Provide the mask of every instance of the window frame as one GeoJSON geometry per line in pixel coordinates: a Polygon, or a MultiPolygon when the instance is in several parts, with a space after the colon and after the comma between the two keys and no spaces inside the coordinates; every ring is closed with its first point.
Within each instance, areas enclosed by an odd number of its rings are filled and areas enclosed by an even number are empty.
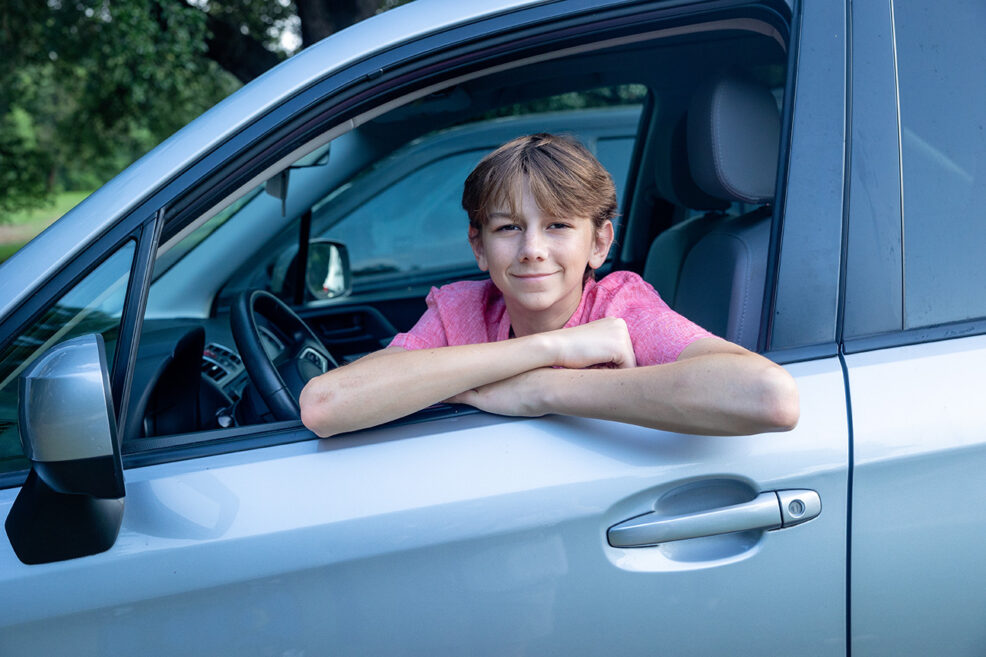
{"type": "MultiPolygon", "coordinates": [[[[391,84],[386,73],[370,80],[379,83],[358,94],[350,94],[348,89],[335,95],[329,92],[322,101],[327,107],[297,115],[277,130],[269,130],[265,138],[252,144],[213,177],[224,179],[225,187],[219,191],[178,199],[169,213],[170,222],[205,210],[233,189],[252,186],[241,181],[261,179],[255,171],[270,171],[272,161],[285,165],[295,158],[291,155],[299,143],[310,143],[315,135],[326,133],[326,127],[357,119],[361,113],[408,93],[411,88],[421,89],[470,73],[482,74],[495,66],[522,60],[534,53],[556,51],[560,46],[547,47],[538,36],[543,31],[557,32],[557,27],[547,22],[537,26],[532,36],[523,36],[513,41],[500,35],[490,37],[505,44],[499,48],[484,48],[481,40],[472,41],[468,47],[478,55],[474,61],[463,61],[459,69],[448,68],[437,55],[434,64],[427,67],[428,75],[415,76],[409,72],[397,77],[400,67],[395,67],[395,78],[404,85],[391,84]],[[281,137],[286,132],[292,139],[281,137]]],[[[248,449],[314,439],[314,435],[298,423],[289,422],[279,426],[261,425],[196,433],[189,436],[163,437],[154,448],[136,450],[132,447],[124,450],[124,465],[134,463],[149,464],[184,458],[238,451],[238,446],[248,449]]],[[[662,8],[643,13],[655,23],[642,25],[643,17],[637,12],[623,7],[619,17],[612,19],[613,27],[601,16],[568,18],[580,22],[579,33],[591,35],[591,47],[606,40],[605,29],[618,29],[622,34],[630,37],[661,29],[685,16],[685,24],[727,19],[739,15],[749,19],[752,8],[729,2],[715,3],[724,13],[711,16],[692,7],[662,8]]],[[[421,411],[387,425],[411,424],[478,412],[473,409],[448,406],[421,411]]],[[[757,18],[779,26],[782,35],[787,35],[787,24],[776,9],[761,6],[756,8],[757,18]]],[[[632,166],[626,183],[625,196],[630,197],[636,172],[632,166]]],[[[401,62],[402,66],[415,67],[419,62],[401,62]]],[[[293,103],[293,99],[278,108],[277,113],[293,103]]],[[[496,422],[505,422],[510,418],[495,418],[496,422]]],[[[345,300],[335,300],[333,305],[345,303],[345,300]]]]}
{"type": "Polygon", "coordinates": [[[779,363],[793,363],[838,355],[839,308],[842,297],[840,269],[844,250],[843,221],[846,199],[844,186],[848,160],[847,126],[851,104],[851,89],[847,84],[849,62],[846,6],[838,3],[799,3],[794,13],[789,46],[788,78],[782,113],[782,128],[773,222],[771,232],[761,329],[765,356],[779,363]],[[806,291],[805,281],[813,283],[806,291]]]}
{"type": "MultiPolygon", "coordinates": [[[[117,424],[122,427],[126,417],[127,405],[120,401],[129,397],[136,354],[137,342],[143,318],[153,256],[156,250],[163,211],[141,221],[136,214],[131,214],[99,238],[51,278],[0,324],[0,349],[5,348],[25,330],[39,320],[46,311],[109,258],[129,242],[135,242],[134,255],[130,267],[120,321],[119,337],[116,344],[112,367],[109,375],[117,424]]],[[[28,471],[24,469],[0,473],[0,489],[23,484],[28,471]]]]}

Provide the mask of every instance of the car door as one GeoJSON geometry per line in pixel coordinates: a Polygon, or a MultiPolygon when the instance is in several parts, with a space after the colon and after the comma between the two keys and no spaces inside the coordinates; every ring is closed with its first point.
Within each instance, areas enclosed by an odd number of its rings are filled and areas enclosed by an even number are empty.
{"type": "Polygon", "coordinates": [[[860,110],[855,119],[845,346],[852,403],[854,459],[852,534],[852,647],[855,654],[981,655],[986,643],[983,621],[986,595],[978,584],[986,575],[981,554],[984,521],[982,472],[986,462],[981,376],[986,359],[982,252],[986,242],[979,199],[986,190],[986,141],[982,120],[983,88],[978,63],[986,54],[980,34],[986,26],[986,13],[980,2],[957,2],[944,7],[929,2],[896,0],[853,9],[854,24],[869,42],[858,67],[860,110]]]}
{"type": "MultiPolygon", "coordinates": [[[[168,438],[127,454],[125,515],[119,537],[108,551],[56,563],[24,565],[5,544],[0,553],[4,605],[0,646],[4,654],[320,654],[655,654],[844,654],[846,649],[846,555],[848,423],[843,370],[835,352],[835,306],[829,302],[838,277],[842,188],[810,159],[841,158],[844,75],[841,7],[805,7],[791,45],[798,91],[786,99],[792,134],[780,176],[786,191],[776,218],[766,349],[796,377],[801,395],[801,423],[792,433],[737,437],[689,436],[603,421],[564,417],[513,419],[479,413],[445,412],[322,441],[294,422],[168,438]],[[637,546],[616,546],[610,528],[655,511],[682,539],[637,538],[637,546]],[[774,527],[812,498],[817,493],[821,512],[803,525],[774,527]],[[704,511],[720,511],[719,533],[688,529],[704,511]],[[811,288],[802,287],[804,272],[812,271],[811,288]],[[815,75],[823,61],[830,75],[815,75]],[[777,521],[756,515],[767,509],[777,521]],[[818,124],[819,112],[834,122],[818,124]]],[[[0,491],[0,510],[8,516],[17,486],[0,491]]],[[[525,25],[541,16],[536,7],[513,17],[525,25]]],[[[552,10],[578,11],[578,4],[555,4],[552,10]]],[[[138,330],[124,321],[121,334],[138,330]]]]}
{"type": "Polygon", "coordinates": [[[126,470],[126,508],[120,537],[108,552],[54,564],[26,567],[7,547],[3,556],[4,589],[10,601],[1,642],[7,653],[94,654],[213,654],[233,649],[244,654],[333,651],[347,654],[510,653],[593,654],[617,649],[628,654],[653,654],[656,644],[672,655],[748,652],[844,653],[846,417],[839,363],[829,359],[791,365],[802,396],[801,424],[793,433],[736,438],[685,436],[599,421],[557,417],[515,421],[477,414],[367,431],[345,438],[319,442],[297,429],[297,443],[126,470]],[[670,516],[746,503],[762,492],[807,488],[820,494],[822,514],[804,525],[773,532],[758,530],[642,547],[614,548],[607,541],[607,528],[654,510],[670,516]],[[781,609],[812,609],[804,621],[788,632],[774,620],[781,609]]]}

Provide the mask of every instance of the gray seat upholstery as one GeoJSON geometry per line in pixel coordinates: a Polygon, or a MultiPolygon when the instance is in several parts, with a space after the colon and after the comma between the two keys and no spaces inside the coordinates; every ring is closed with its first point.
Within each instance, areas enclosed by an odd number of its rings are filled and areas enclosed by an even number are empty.
{"type": "Polygon", "coordinates": [[[713,333],[752,350],[756,350],[759,333],[766,269],[766,260],[770,231],[770,212],[752,213],[723,222],[700,239],[688,253],[683,263],[675,305],[675,310],[713,333]]]}
{"type": "Polygon", "coordinates": [[[697,242],[726,218],[723,213],[710,212],[703,215],[690,218],[675,225],[658,235],[653,241],[648,252],[642,277],[654,287],[668,304],[674,307],[685,258],[697,242]]]}
{"type": "Polygon", "coordinates": [[[696,210],[705,210],[704,214],[680,222],[659,234],[652,242],[646,258],[643,278],[655,288],[666,302],[673,306],[684,258],[698,240],[722,221],[725,217],[722,211],[729,208],[730,202],[705,194],[696,184],[687,165],[688,159],[686,129],[686,118],[683,114],[675,127],[670,140],[671,165],[656,167],[656,185],[661,195],[675,205],[696,210]]]}
{"type": "Polygon", "coordinates": [[[780,119],[775,99],[768,89],[742,79],[723,78],[703,86],[696,92],[689,107],[687,134],[690,172],[697,184],[707,193],[718,198],[755,204],[767,203],[773,200],[780,131],[780,119]]]}
{"type": "MultiPolygon", "coordinates": [[[[653,243],[650,256],[680,258],[681,265],[672,296],[665,298],[673,308],[714,333],[750,349],[757,347],[764,290],[771,212],[769,207],[761,207],[748,214],[693,226],[687,222],[664,233],[653,243]],[[678,250],[672,256],[665,255],[666,247],[678,250]]],[[[694,96],[687,113],[687,158],[692,179],[704,193],[728,203],[741,202],[763,206],[773,201],[780,130],[780,118],[774,98],[767,89],[742,79],[729,77],[715,80],[701,87],[694,96]]],[[[645,268],[645,274],[660,270],[659,264],[648,262],[645,268]]]]}

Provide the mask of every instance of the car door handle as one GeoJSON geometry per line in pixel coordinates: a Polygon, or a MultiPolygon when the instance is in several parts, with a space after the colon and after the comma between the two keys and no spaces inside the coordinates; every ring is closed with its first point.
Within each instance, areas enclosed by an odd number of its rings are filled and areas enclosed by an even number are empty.
{"type": "Polygon", "coordinates": [[[751,501],[689,514],[667,516],[655,511],[629,519],[610,528],[607,533],[609,544],[614,547],[645,547],[667,542],[751,530],[772,530],[790,527],[808,521],[819,515],[821,511],[821,501],[817,492],[810,490],[780,490],[763,492],[751,501]]]}

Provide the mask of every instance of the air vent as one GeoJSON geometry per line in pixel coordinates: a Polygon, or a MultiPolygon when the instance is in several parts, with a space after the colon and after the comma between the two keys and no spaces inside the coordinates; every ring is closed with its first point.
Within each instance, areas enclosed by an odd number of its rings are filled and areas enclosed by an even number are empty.
{"type": "Polygon", "coordinates": [[[202,363],[202,372],[207,376],[217,383],[223,380],[227,376],[228,372],[219,365],[213,362],[204,359],[202,363]]]}
{"type": "Polygon", "coordinates": [[[217,383],[224,381],[231,372],[235,373],[242,369],[242,360],[234,351],[220,344],[210,343],[204,348],[201,372],[217,383]]]}

